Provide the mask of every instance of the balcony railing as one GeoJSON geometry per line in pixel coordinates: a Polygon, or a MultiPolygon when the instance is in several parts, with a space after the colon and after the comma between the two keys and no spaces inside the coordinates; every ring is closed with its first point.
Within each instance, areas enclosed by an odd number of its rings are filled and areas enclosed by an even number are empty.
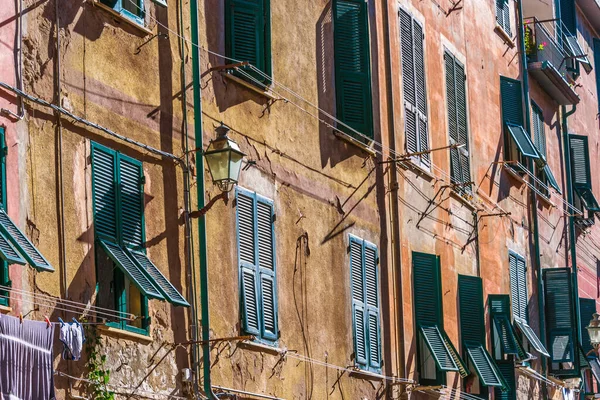
{"type": "Polygon", "coordinates": [[[532,75],[546,91],[561,105],[578,104],[579,98],[573,87],[569,70],[575,60],[580,54],[574,55],[569,44],[574,38],[566,29],[559,20],[550,20],[540,21],[535,18],[527,18],[525,26],[525,42],[528,59],[528,69],[532,75]]]}

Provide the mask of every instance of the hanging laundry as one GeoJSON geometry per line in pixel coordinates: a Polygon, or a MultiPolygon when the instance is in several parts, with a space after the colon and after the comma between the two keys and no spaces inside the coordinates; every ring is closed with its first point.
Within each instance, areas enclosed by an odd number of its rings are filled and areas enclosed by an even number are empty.
{"type": "Polygon", "coordinates": [[[64,347],[62,354],[63,359],[68,360],[79,360],[81,356],[82,348],[85,341],[83,326],[79,322],[74,319],[74,321],[70,323],[66,323],[61,319],[59,317],[60,325],[61,323],[59,339],[63,343],[64,347]]]}
{"type": "Polygon", "coordinates": [[[0,400],[55,400],[53,374],[53,351],[54,325],[43,322],[27,320],[21,321],[17,318],[0,314],[0,400]]]}
{"type": "Polygon", "coordinates": [[[574,391],[571,391],[573,390],[567,388],[563,388],[562,390],[563,398],[565,400],[574,400],[574,391]]]}

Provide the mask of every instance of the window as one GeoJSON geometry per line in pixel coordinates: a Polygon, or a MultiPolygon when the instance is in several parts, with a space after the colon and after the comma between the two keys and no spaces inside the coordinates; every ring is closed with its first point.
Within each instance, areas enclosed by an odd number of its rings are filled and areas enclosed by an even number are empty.
{"type": "Polygon", "coordinates": [[[419,375],[419,384],[424,385],[440,385],[445,384],[445,372],[450,371],[458,372],[464,379],[468,374],[465,365],[443,329],[443,311],[441,285],[440,257],[436,255],[412,252],[413,272],[413,298],[417,344],[417,367],[419,375]]]}
{"type": "Polygon", "coordinates": [[[550,351],[550,373],[564,377],[579,377],[579,371],[580,359],[578,355],[577,332],[574,315],[575,308],[573,298],[572,275],[570,268],[548,268],[543,270],[547,337],[550,351]]]}
{"type": "Polygon", "coordinates": [[[510,284],[511,288],[512,311],[514,322],[526,338],[532,347],[544,356],[548,356],[548,352],[538,337],[528,323],[528,302],[527,273],[526,262],[524,258],[515,252],[509,251],[510,284]]]}
{"type": "Polygon", "coordinates": [[[448,114],[448,128],[450,145],[457,146],[450,149],[450,163],[451,179],[452,183],[456,185],[456,189],[461,193],[470,192],[471,188],[468,129],[467,116],[466,87],[466,78],[464,66],[449,52],[447,50],[444,55],[446,75],[446,94],[448,114]]]}
{"type": "Polygon", "coordinates": [[[277,306],[276,263],[273,202],[257,194],[238,187],[236,191],[237,227],[239,278],[242,328],[245,333],[253,335],[262,340],[271,343],[275,342],[279,338],[277,306]]]}
{"type": "MultiPolygon", "coordinates": [[[[23,265],[28,264],[40,271],[45,271],[54,272],[53,268],[27,237],[8,216],[7,211],[6,157],[8,149],[5,142],[5,132],[3,127],[0,127],[0,185],[1,189],[0,194],[0,261],[0,283],[9,287],[8,264],[19,264],[23,265]]],[[[0,295],[5,295],[1,291],[0,295]]]]}
{"type": "Polygon", "coordinates": [[[362,142],[368,142],[373,139],[373,127],[371,81],[368,15],[368,2],[364,0],[333,0],[334,57],[335,71],[336,101],[337,117],[343,124],[338,125],[338,129],[362,142]],[[358,135],[356,131],[365,136],[358,135]]]}
{"type": "Polygon", "coordinates": [[[594,219],[595,213],[600,212],[600,206],[592,191],[592,180],[591,176],[588,137],[580,135],[569,134],[572,180],[576,196],[575,197],[574,205],[578,210],[582,211],[583,215],[577,217],[578,224],[590,225],[594,223],[594,219]]]}
{"type": "Polygon", "coordinates": [[[270,14],[270,0],[225,0],[225,29],[226,55],[232,59],[249,62],[254,68],[244,67],[232,72],[236,75],[253,83],[257,83],[261,86],[270,84],[271,70],[271,37],[270,14]]]}
{"type": "Polygon", "coordinates": [[[461,340],[463,349],[463,358],[468,360],[468,366],[472,376],[467,378],[466,390],[470,393],[481,395],[486,395],[488,390],[484,387],[504,387],[502,376],[491,356],[486,349],[482,279],[474,276],[458,275],[458,281],[459,307],[461,340]],[[476,374],[477,378],[472,374],[476,374]]]}
{"type": "Polygon", "coordinates": [[[144,215],[144,177],[141,162],[135,160],[109,148],[92,143],[92,182],[94,221],[94,229],[96,241],[96,264],[98,299],[100,306],[140,317],[132,321],[125,318],[111,324],[119,328],[147,334],[149,326],[148,309],[148,299],[153,298],[168,301],[175,305],[189,306],[188,302],[158,269],[146,255],[144,247],[145,238],[144,215]]]}
{"type": "Polygon", "coordinates": [[[104,4],[111,8],[116,12],[125,17],[140,25],[144,25],[145,12],[144,9],[144,0],[99,0],[104,4]]]}
{"type": "Polygon", "coordinates": [[[355,358],[356,363],[360,368],[376,372],[380,372],[382,364],[381,357],[379,290],[379,283],[377,266],[379,261],[376,245],[350,235],[350,269],[352,296],[352,308],[355,358]]]}
{"type": "Polygon", "coordinates": [[[553,187],[558,193],[561,193],[560,188],[547,162],[547,152],[545,126],[543,113],[540,107],[532,101],[531,105],[532,109],[532,123],[534,135],[534,145],[540,157],[536,159],[535,172],[537,178],[540,182],[536,182],[537,188],[547,197],[549,197],[549,186],[553,187]]]}
{"type": "Polygon", "coordinates": [[[529,135],[524,128],[524,120],[522,96],[521,85],[520,81],[500,76],[500,83],[503,129],[505,133],[505,139],[504,143],[505,149],[504,159],[508,166],[519,171],[524,162],[523,158],[529,158],[535,160],[539,159],[538,153],[529,135]]]}
{"type": "MultiPolygon", "coordinates": [[[[400,8],[399,15],[402,70],[402,80],[405,116],[405,147],[407,153],[423,152],[429,150],[426,83],[424,52],[424,34],[422,26],[406,12],[400,8]]],[[[415,157],[415,161],[419,162],[427,169],[430,165],[430,154],[426,153],[415,157]]]]}
{"type": "Polygon", "coordinates": [[[496,0],[496,21],[499,26],[511,37],[510,11],[510,7],[509,0],[496,0]]]}

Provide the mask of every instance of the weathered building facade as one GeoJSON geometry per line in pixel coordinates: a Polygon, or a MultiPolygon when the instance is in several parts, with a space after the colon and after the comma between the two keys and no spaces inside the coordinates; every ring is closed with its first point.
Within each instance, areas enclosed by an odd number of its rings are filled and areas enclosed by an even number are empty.
{"type": "Polygon", "coordinates": [[[81,361],[62,359],[56,339],[54,382],[58,398],[102,397],[179,398],[366,399],[415,397],[522,399],[562,398],[564,388],[577,395],[597,392],[600,368],[585,331],[600,295],[597,273],[600,243],[597,225],[599,111],[600,9],[592,0],[449,1],[321,0],[306,2],[255,0],[190,0],[199,12],[195,19],[188,1],[95,0],[82,3],[18,1],[0,9],[0,126],[3,143],[2,206],[9,220],[0,221],[1,256],[0,303],[2,313],[42,321],[83,319],[88,342],[81,361]],[[201,160],[209,142],[225,132],[245,155],[237,185],[224,195],[201,160]]]}

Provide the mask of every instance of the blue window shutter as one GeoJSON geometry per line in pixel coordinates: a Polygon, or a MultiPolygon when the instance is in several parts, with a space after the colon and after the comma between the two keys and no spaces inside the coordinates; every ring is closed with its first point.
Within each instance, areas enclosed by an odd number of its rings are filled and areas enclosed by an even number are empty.
{"type": "Polygon", "coordinates": [[[110,241],[114,243],[118,243],[119,239],[117,222],[118,218],[117,195],[117,153],[109,148],[92,143],[92,181],[93,203],[93,211],[96,236],[110,241]]]}
{"type": "Polygon", "coordinates": [[[350,268],[351,280],[352,302],[354,340],[355,356],[357,364],[364,366],[368,364],[367,324],[367,311],[365,305],[365,278],[363,266],[363,241],[350,235],[350,268]]]}
{"type": "Polygon", "coordinates": [[[255,196],[251,193],[242,190],[238,188],[236,192],[236,204],[238,251],[238,262],[240,268],[239,279],[242,327],[246,333],[260,336],[261,331],[259,310],[258,303],[259,298],[258,281],[258,270],[256,262],[256,254],[255,225],[255,196]]]}
{"type": "Polygon", "coordinates": [[[143,171],[141,162],[120,154],[118,156],[118,168],[119,172],[118,181],[119,187],[118,196],[118,200],[120,211],[121,239],[123,244],[127,247],[138,250],[143,247],[144,230],[143,217],[144,200],[143,179],[143,171]]]}
{"type": "Polygon", "coordinates": [[[274,228],[273,206],[271,202],[258,196],[257,195],[256,206],[256,219],[257,255],[260,279],[260,293],[262,320],[261,326],[262,330],[261,334],[264,339],[273,340],[278,340],[277,292],[276,288],[274,228]]]}
{"type": "MultiPolygon", "coordinates": [[[[373,128],[372,105],[370,59],[368,14],[368,3],[363,0],[333,0],[334,56],[337,118],[344,123],[369,138],[373,139],[373,128]]],[[[339,125],[339,129],[361,141],[366,140],[344,126],[339,125]]]]}
{"type": "Polygon", "coordinates": [[[381,348],[380,325],[379,293],[378,258],[377,248],[365,241],[363,245],[364,247],[365,290],[367,311],[368,342],[369,366],[375,369],[381,368],[381,348]]]}

